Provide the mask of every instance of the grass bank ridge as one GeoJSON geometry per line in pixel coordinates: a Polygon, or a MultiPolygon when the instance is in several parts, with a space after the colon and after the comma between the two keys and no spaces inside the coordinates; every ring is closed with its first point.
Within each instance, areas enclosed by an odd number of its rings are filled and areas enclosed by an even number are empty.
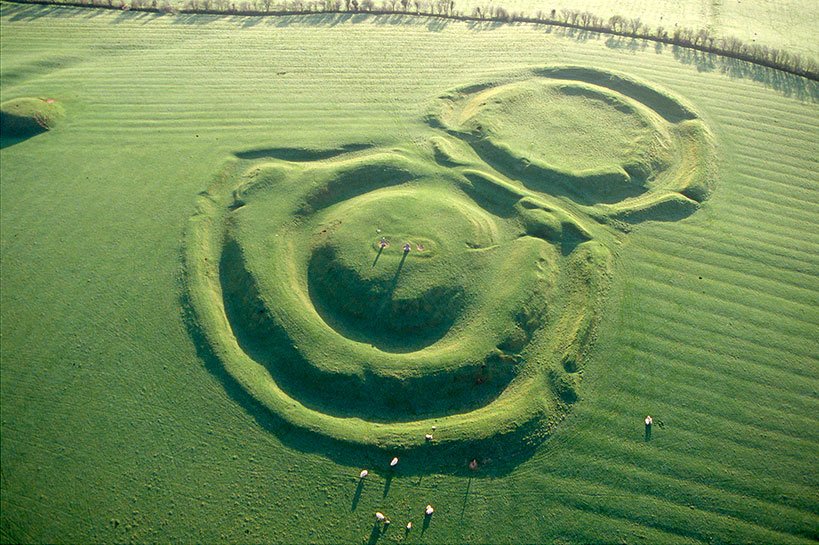
{"type": "Polygon", "coordinates": [[[551,434],[579,399],[585,361],[591,356],[614,264],[613,246],[643,221],[675,221],[694,213],[710,195],[715,179],[712,136],[695,111],[678,99],[622,74],[577,66],[549,66],[494,81],[467,84],[444,93],[425,113],[429,145],[383,148],[353,144],[337,148],[258,148],[241,151],[198,201],[185,242],[185,306],[191,310],[188,327],[201,352],[213,358],[242,389],[277,418],[324,440],[386,452],[412,452],[440,471],[464,471],[470,460],[503,460],[504,469],[515,465],[551,434]],[[550,135],[558,129],[547,120],[570,119],[579,129],[532,153],[527,118],[539,119],[536,129],[550,135]],[[588,136],[599,123],[610,129],[588,136]]]}
{"type": "Polygon", "coordinates": [[[226,0],[186,0],[182,8],[167,0],[5,0],[13,3],[85,7],[173,14],[193,14],[263,16],[307,15],[320,13],[333,14],[362,13],[421,16],[471,22],[524,23],[555,26],[627,37],[683,47],[736,59],[819,81],[819,67],[816,60],[778,48],[747,42],[733,36],[718,37],[708,29],[694,29],[680,26],[668,27],[660,25],[652,27],[638,18],[629,18],[618,15],[605,18],[587,11],[564,9],[537,12],[534,16],[522,11],[512,11],[500,6],[475,7],[470,14],[457,11],[455,0],[381,0],[380,5],[373,0],[298,0],[275,3],[271,0],[243,0],[237,3],[226,0]]]}

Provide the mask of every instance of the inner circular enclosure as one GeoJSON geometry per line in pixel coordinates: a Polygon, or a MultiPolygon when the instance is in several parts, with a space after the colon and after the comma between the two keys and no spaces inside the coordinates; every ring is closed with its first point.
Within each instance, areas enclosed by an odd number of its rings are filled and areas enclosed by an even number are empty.
{"type": "Polygon", "coordinates": [[[512,83],[489,89],[474,96],[464,108],[461,117],[461,128],[481,138],[490,138],[510,150],[515,156],[562,170],[577,171],[604,169],[632,163],[640,160],[656,137],[656,130],[652,123],[632,105],[608,91],[589,84],[577,82],[524,81],[512,83]]]}
{"type": "Polygon", "coordinates": [[[474,276],[481,266],[474,253],[474,249],[488,247],[495,242],[495,227],[492,219],[473,203],[454,192],[440,188],[413,186],[377,190],[334,206],[319,217],[312,241],[314,248],[307,266],[308,288],[311,301],[322,319],[339,333],[351,339],[368,343],[389,351],[414,351],[429,345],[441,338],[459,320],[475,289],[474,276]]]}

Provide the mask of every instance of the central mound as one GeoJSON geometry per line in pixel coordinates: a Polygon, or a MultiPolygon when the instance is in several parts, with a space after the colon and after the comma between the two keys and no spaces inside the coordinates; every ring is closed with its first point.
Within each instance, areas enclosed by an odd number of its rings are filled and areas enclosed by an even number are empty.
{"type": "Polygon", "coordinates": [[[489,247],[496,242],[494,221],[472,203],[454,192],[438,188],[424,188],[416,185],[410,188],[388,188],[346,201],[324,215],[315,238],[316,247],[308,265],[308,283],[311,300],[320,316],[337,331],[351,339],[370,343],[384,350],[395,351],[417,350],[438,340],[456,323],[465,307],[474,297],[476,287],[472,277],[481,270],[481,263],[473,258],[476,250],[489,247]]]}

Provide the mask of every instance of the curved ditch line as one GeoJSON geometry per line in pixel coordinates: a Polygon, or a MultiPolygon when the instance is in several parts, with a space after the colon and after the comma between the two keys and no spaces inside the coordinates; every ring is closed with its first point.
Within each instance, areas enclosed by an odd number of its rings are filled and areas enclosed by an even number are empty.
{"type": "MultiPolygon", "coordinates": [[[[477,153],[455,168],[440,164],[440,154],[469,147],[471,143],[433,129],[429,145],[397,149],[375,149],[360,154],[353,144],[349,156],[337,150],[256,149],[232,154],[234,169],[219,178],[200,199],[186,239],[186,289],[194,315],[195,338],[202,338],[225,370],[249,396],[287,423],[330,441],[371,448],[423,453],[445,448],[453,452],[526,451],[543,441],[581,398],[581,375],[593,345],[612,274],[614,256],[608,244],[623,234],[597,221],[623,210],[641,210],[645,202],[626,198],[616,207],[583,207],[558,201],[542,188],[530,187],[513,172],[490,174],[491,165],[477,153]],[[331,279],[321,300],[355,298],[325,313],[348,309],[379,313],[367,290],[383,294],[394,271],[369,272],[378,247],[375,221],[386,221],[396,231],[384,234],[405,237],[421,236],[433,258],[443,230],[452,238],[453,260],[406,268],[399,249],[385,259],[406,278],[415,299],[438,287],[476,288],[484,292],[444,344],[394,354],[348,337],[318,312],[316,294],[309,292],[310,260],[324,245],[335,251],[323,257],[329,266],[352,271],[354,278],[348,282],[323,265],[318,276],[331,279]],[[463,231],[448,208],[445,212],[429,204],[448,195],[456,189],[465,209],[485,212],[502,251],[474,252],[470,242],[486,245],[484,238],[474,239],[474,217],[463,231]],[[385,201],[374,198],[375,210],[361,206],[360,197],[381,190],[395,193],[385,201]],[[438,427],[434,440],[424,435],[438,427]]],[[[689,187],[692,180],[671,171],[668,178],[646,187],[650,204],[689,187]]],[[[397,327],[419,327],[430,319],[434,330],[440,300],[417,306],[421,316],[394,321],[397,327]]],[[[613,82],[629,78],[594,70],[585,76],[613,82]]],[[[383,328],[390,315],[379,316],[361,330],[383,328]]],[[[648,85],[634,79],[632,92],[654,93],[648,85]]],[[[700,123],[694,112],[680,124],[700,123]]],[[[696,147],[679,151],[683,155],[698,153],[696,147]]],[[[680,105],[672,94],[666,99],[680,105]]]]}

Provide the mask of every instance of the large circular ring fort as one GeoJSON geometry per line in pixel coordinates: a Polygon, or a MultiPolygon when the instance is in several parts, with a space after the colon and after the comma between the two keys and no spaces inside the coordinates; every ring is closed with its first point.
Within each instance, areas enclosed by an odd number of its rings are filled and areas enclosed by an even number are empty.
{"type": "Polygon", "coordinates": [[[434,101],[427,113],[429,139],[395,147],[350,144],[330,151],[289,148],[237,152],[225,172],[201,195],[186,238],[186,279],[196,332],[233,380],[267,411],[294,426],[331,439],[393,451],[446,448],[463,450],[467,458],[501,445],[505,453],[519,452],[542,441],[584,395],[582,379],[594,343],[619,243],[638,222],[675,221],[696,211],[709,194],[713,180],[712,140],[702,119],[681,99],[631,77],[590,68],[561,66],[532,70],[451,90],[434,101]]]}

